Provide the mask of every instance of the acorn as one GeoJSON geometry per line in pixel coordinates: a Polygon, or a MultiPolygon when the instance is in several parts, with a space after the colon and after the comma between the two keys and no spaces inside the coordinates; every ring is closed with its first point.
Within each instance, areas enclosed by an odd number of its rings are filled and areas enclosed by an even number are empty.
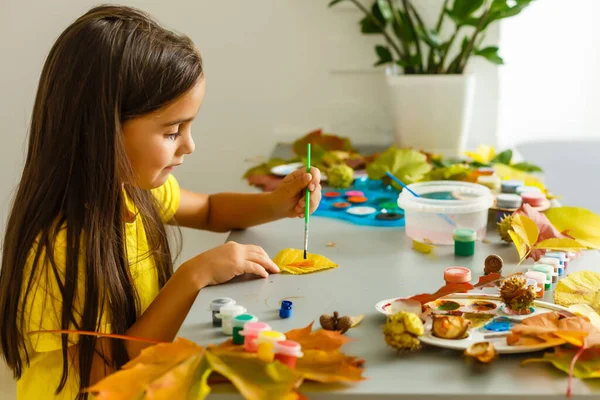
{"type": "Polygon", "coordinates": [[[358,324],[362,319],[363,315],[358,316],[354,317],[347,316],[339,317],[339,314],[336,310],[333,315],[325,314],[321,315],[319,320],[320,324],[323,329],[333,331],[337,331],[343,334],[358,324]]]}

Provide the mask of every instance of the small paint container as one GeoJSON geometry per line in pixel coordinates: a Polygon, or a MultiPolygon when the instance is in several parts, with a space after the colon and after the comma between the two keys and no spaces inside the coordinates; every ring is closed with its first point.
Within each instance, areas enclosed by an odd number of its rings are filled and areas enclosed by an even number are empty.
{"type": "Polygon", "coordinates": [[[501,193],[496,196],[496,207],[500,208],[509,209],[518,209],[522,204],[522,197],[519,195],[513,194],[501,193]]]}
{"type": "Polygon", "coordinates": [[[546,275],[546,279],[551,281],[552,279],[552,274],[554,271],[554,267],[551,265],[537,263],[533,265],[532,270],[542,272],[546,275]]]}
{"type": "Polygon", "coordinates": [[[242,332],[240,330],[240,335],[244,337],[244,350],[248,352],[257,352],[257,346],[256,340],[258,336],[261,332],[272,331],[271,326],[263,322],[249,322],[244,325],[242,332]]]}
{"type": "Polygon", "coordinates": [[[350,190],[352,191],[347,191],[345,194],[345,196],[349,198],[350,197],[364,197],[364,192],[356,190],[350,190]]]}
{"type": "Polygon", "coordinates": [[[323,197],[333,199],[331,198],[336,198],[341,196],[342,195],[338,192],[328,191],[330,192],[327,192],[323,193],[323,197]]]}
{"type": "Polygon", "coordinates": [[[552,273],[552,283],[554,284],[558,282],[558,277],[559,275],[557,271],[552,273]]]}
{"type": "Polygon", "coordinates": [[[473,256],[475,251],[475,242],[477,238],[476,230],[470,229],[462,228],[460,229],[455,229],[453,233],[455,255],[460,256],[473,256]]]}
{"type": "Polygon", "coordinates": [[[454,267],[450,267],[445,269],[444,274],[444,279],[446,284],[457,283],[467,283],[471,281],[471,272],[468,268],[456,266],[454,267]]]}
{"type": "Polygon", "coordinates": [[[259,333],[256,339],[257,347],[257,357],[266,362],[272,362],[274,358],[273,350],[275,343],[281,341],[286,340],[286,336],[282,333],[277,331],[264,331],[259,333]]]}
{"type": "Polygon", "coordinates": [[[210,308],[212,313],[212,323],[213,327],[222,327],[222,320],[219,318],[217,316],[221,307],[230,304],[236,304],[236,301],[231,298],[227,297],[219,297],[221,298],[216,298],[212,300],[210,304],[210,308]]]}
{"type": "Polygon", "coordinates": [[[347,209],[346,211],[347,213],[355,216],[362,217],[373,214],[377,211],[376,209],[372,207],[363,206],[360,206],[356,207],[352,207],[347,209]]]}
{"type": "Polygon", "coordinates": [[[362,196],[350,196],[352,197],[347,197],[347,201],[351,203],[356,204],[366,203],[368,200],[366,197],[362,196]]]}
{"type": "Polygon", "coordinates": [[[478,177],[476,182],[479,184],[484,186],[495,192],[499,192],[501,189],[501,178],[495,175],[483,175],[478,177]]]}
{"type": "Polygon", "coordinates": [[[569,263],[565,252],[558,251],[555,251],[551,252],[546,252],[543,257],[554,258],[558,259],[562,267],[566,269],[566,267],[565,262],[569,263]]]}
{"type": "Polygon", "coordinates": [[[233,333],[233,318],[241,314],[243,314],[247,311],[245,307],[237,304],[229,304],[220,308],[219,312],[216,316],[222,320],[222,330],[223,334],[231,336],[233,333]]]}
{"type": "Polygon", "coordinates": [[[494,168],[490,167],[480,167],[476,169],[475,173],[480,176],[488,176],[495,175],[495,171],[494,168]]]}
{"type": "Polygon", "coordinates": [[[273,349],[274,356],[274,360],[278,361],[290,368],[295,369],[296,363],[297,358],[303,357],[303,354],[301,350],[301,345],[297,342],[289,340],[283,340],[275,343],[273,349]]]}
{"type": "Polygon", "coordinates": [[[539,187],[531,186],[521,186],[516,189],[516,194],[520,195],[524,193],[533,192],[543,193],[539,187]]]}
{"type": "Polygon", "coordinates": [[[562,267],[559,260],[555,258],[547,257],[543,257],[539,259],[537,263],[539,264],[543,264],[550,265],[554,267],[554,272],[557,272],[560,277],[562,274],[562,267]]]}
{"type": "Polygon", "coordinates": [[[516,193],[517,188],[524,186],[524,182],[519,180],[503,180],[501,184],[501,189],[503,193],[516,193]]]}
{"type": "Polygon", "coordinates": [[[285,300],[283,300],[280,307],[279,314],[280,318],[288,318],[291,316],[293,303],[291,301],[285,300]]]}
{"type": "Polygon", "coordinates": [[[244,343],[244,337],[239,333],[244,329],[245,324],[258,321],[257,317],[251,314],[245,314],[240,314],[233,318],[233,327],[232,331],[233,337],[233,343],[240,345],[244,343]]]}
{"type": "Polygon", "coordinates": [[[337,210],[342,210],[346,209],[351,206],[351,204],[347,202],[336,202],[332,204],[332,207],[337,210]]]}
{"type": "Polygon", "coordinates": [[[543,205],[546,199],[546,197],[544,194],[536,192],[526,192],[521,194],[521,196],[523,203],[529,204],[533,207],[538,207],[543,205]]]}
{"type": "Polygon", "coordinates": [[[540,298],[544,296],[545,290],[545,286],[546,276],[543,272],[535,271],[530,270],[524,274],[527,278],[535,280],[537,284],[536,297],[536,298],[540,298]]]}

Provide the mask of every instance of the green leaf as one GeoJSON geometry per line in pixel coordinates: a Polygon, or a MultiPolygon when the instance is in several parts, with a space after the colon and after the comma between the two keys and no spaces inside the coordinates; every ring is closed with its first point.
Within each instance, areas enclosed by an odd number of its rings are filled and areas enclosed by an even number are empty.
{"type": "Polygon", "coordinates": [[[379,60],[375,65],[387,64],[393,61],[392,55],[388,47],[386,46],[381,45],[377,45],[375,48],[377,54],[379,58],[379,60]]]}
{"type": "Polygon", "coordinates": [[[338,3],[342,2],[343,1],[345,0],[332,0],[328,5],[328,7],[331,7],[338,3]]]}
{"type": "Polygon", "coordinates": [[[393,30],[396,36],[402,41],[408,43],[413,43],[414,39],[408,18],[405,12],[398,10],[399,22],[398,24],[394,19],[393,26],[393,30]]]}
{"type": "Polygon", "coordinates": [[[447,9],[445,12],[453,21],[456,25],[457,27],[466,26],[472,26],[474,27],[478,25],[480,18],[470,17],[462,17],[458,15],[457,15],[451,10],[447,9]]]}
{"type": "Polygon", "coordinates": [[[361,28],[361,32],[364,34],[378,34],[382,33],[382,29],[368,17],[364,17],[360,22],[361,28]]]}
{"type": "Polygon", "coordinates": [[[382,26],[386,26],[386,18],[378,2],[375,2],[372,7],[371,10],[372,14],[375,18],[382,26]]]}
{"type": "Polygon", "coordinates": [[[417,32],[420,38],[432,48],[435,49],[439,49],[442,45],[441,39],[438,34],[435,30],[423,29],[417,27],[417,32]]]}
{"type": "Polygon", "coordinates": [[[372,10],[374,10],[377,8],[379,13],[385,20],[389,21],[393,20],[393,11],[389,4],[387,0],[377,0],[373,5],[372,10]]]}
{"type": "Polygon", "coordinates": [[[498,50],[499,50],[497,46],[492,46],[482,49],[478,49],[474,51],[475,56],[480,56],[485,58],[489,61],[493,63],[498,65],[502,65],[503,64],[503,60],[498,54],[498,50]]]}
{"type": "MultiPolygon", "coordinates": [[[[374,161],[367,166],[367,173],[370,179],[378,180],[384,178],[388,171],[403,182],[409,184],[420,180],[428,172],[432,169],[431,165],[427,162],[427,156],[420,152],[410,149],[402,148],[402,149],[392,146],[385,151],[374,161]]],[[[400,189],[402,188],[393,182],[391,184],[400,189]]]]}
{"type": "Polygon", "coordinates": [[[452,13],[460,18],[465,19],[470,16],[484,4],[484,0],[455,0],[452,10],[452,13]]]}
{"type": "Polygon", "coordinates": [[[511,17],[517,15],[524,9],[529,6],[532,0],[522,0],[518,1],[502,0],[494,0],[491,5],[489,15],[484,27],[485,28],[491,23],[498,20],[511,17]]]}
{"type": "Polygon", "coordinates": [[[521,162],[511,165],[512,168],[522,171],[527,172],[543,172],[543,170],[538,166],[531,164],[527,162],[521,162]]]}
{"type": "Polygon", "coordinates": [[[508,149],[496,155],[491,161],[493,163],[498,163],[502,164],[509,165],[512,158],[512,150],[508,149]]]}

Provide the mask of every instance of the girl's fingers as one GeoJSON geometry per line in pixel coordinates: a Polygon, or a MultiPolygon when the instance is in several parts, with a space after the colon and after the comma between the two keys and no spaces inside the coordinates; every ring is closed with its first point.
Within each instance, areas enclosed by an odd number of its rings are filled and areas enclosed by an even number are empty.
{"type": "Polygon", "coordinates": [[[260,265],[267,271],[272,273],[276,273],[281,272],[277,266],[266,253],[262,254],[258,252],[253,252],[248,254],[247,260],[260,265]]]}
{"type": "Polygon", "coordinates": [[[244,265],[244,272],[253,274],[266,278],[269,276],[268,272],[266,271],[264,267],[257,263],[247,260],[244,265]]]}

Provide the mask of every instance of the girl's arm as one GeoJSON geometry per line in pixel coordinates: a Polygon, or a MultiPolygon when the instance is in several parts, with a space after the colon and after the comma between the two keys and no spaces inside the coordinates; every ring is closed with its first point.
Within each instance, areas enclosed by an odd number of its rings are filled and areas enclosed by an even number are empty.
{"type": "Polygon", "coordinates": [[[303,169],[296,171],[286,177],[273,193],[221,193],[210,195],[196,193],[181,189],[179,208],[175,215],[175,219],[179,225],[192,228],[221,232],[225,232],[237,229],[243,229],[270,222],[287,217],[303,217],[305,205],[304,194],[307,186],[312,193],[310,197],[310,211],[313,212],[317,207],[321,199],[320,172],[317,168],[311,168],[309,175],[303,169]]]}

